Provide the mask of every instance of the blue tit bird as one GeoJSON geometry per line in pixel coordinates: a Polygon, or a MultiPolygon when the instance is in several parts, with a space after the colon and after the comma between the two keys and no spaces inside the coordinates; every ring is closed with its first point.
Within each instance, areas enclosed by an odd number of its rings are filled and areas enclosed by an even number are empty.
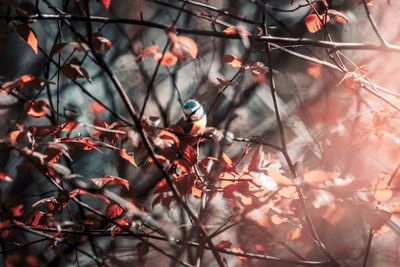
{"type": "Polygon", "coordinates": [[[203,134],[206,128],[207,121],[207,117],[204,109],[202,105],[197,101],[193,99],[189,99],[184,103],[183,108],[183,116],[177,124],[183,129],[184,133],[188,135],[195,135],[195,136],[203,134]]]}

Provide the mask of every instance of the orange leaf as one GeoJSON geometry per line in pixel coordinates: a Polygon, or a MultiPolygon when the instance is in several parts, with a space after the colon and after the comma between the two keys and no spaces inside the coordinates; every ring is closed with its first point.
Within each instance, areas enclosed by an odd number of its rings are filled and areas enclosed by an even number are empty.
{"type": "Polygon", "coordinates": [[[302,230],[302,229],[297,227],[297,228],[292,229],[287,235],[287,240],[293,240],[297,239],[301,236],[302,230]]]}
{"type": "Polygon", "coordinates": [[[223,62],[228,64],[232,66],[233,67],[238,68],[242,67],[242,63],[240,59],[241,58],[236,57],[232,55],[226,55],[225,57],[224,55],[223,62]]]}
{"type": "Polygon", "coordinates": [[[12,131],[9,136],[11,143],[11,144],[15,144],[18,140],[19,135],[20,137],[21,132],[17,130],[13,131],[12,131]]]}
{"type": "Polygon", "coordinates": [[[309,14],[305,19],[305,24],[309,32],[314,33],[318,31],[322,28],[323,23],[321,21],[319,16],[315,14],[309,14]]]}
{"type": "Polygon", "coordinates": [[[251,34],[251,33],[241,28],[233,27],[229,27],[222,31],[225,33],[229,35],[239,34],[243,36],[250,36],[251,34]]]}
{"type": "Polygon", "coordinates": [[[195,186],[193,186],[191,190],[193,196],[197,198],[200,198],[202,195],[202,190],[198,188],[195,186]]]}
{"type": "Polygon", "coordinates": [[[142,59],[140,58],[146,57],[152,54],[155,55],[158,53],[159,49],[159,45],[155,45],[151,46],[142,51],[136,58],[136,61],[140,61],[142,59]]]}
{"type": "Polygon", "coordinates": [[[40,118],[46,115],[48,105],[46,101],[42,100],[37,100],[39,101],[34,101],[34,102],[30,104],[29,109],[27,113],[29,115],[36,118],[40,118]]]}
{"type": "Polygon", "coordinates": [[[16,29],[21,39],[23,40],[31,47],[35,54],[38,54],[38,43],[36,35],[34,31],[26,24],[21,24],[17,26],[16,29]]]}
{"type": "Polygon", "coordinates": [[[93,112],[97,114],[100,113],[104,112],[105,110],[104,106],[97,102],[95,102],[91,104],[91,108],[93,112]]]}
{"type": "Polygon", "coordinates": [[[309,64],[308,62],[307,73],[307,74],[311,76],[316,79],[320,79],[322,74],[321,75],[322,67],[321,65],[316,63],[310,62],[309,64]]]}
{"type": "Polygon", "coordinates": [[[130,153],[125,150],[127,149],[122,148],[121,150],[120,148],[120,153],[121,157],[130,162],[133,166],[137,167],[137,165],[134,158],[133,153],[130,153]]]}
{"type": "Polygon", "coordinates": [[[106,211],[106,214],[108,218],[113,219],[122,215],[124,211],[124,209],[118,204],[116,203],[109,206],[106,211]]]}
{"type": "Polygon", "coordinates": [[[179,58],[172,53],[167,51],[164,55],[163,57],[161,53],[158,53],[154,54],[154,61],[160,61],[160,64],[167,66],[172,66],[176,64],[178,59],[179,58]]]}
{"type": "Polygon", "coordinates": [[[69,122],[64,123],[61,127],[62,127],[62,131],[71,131],[75,129],[79,126],[80,123],[78,122],[71,121],[69,122]]]}

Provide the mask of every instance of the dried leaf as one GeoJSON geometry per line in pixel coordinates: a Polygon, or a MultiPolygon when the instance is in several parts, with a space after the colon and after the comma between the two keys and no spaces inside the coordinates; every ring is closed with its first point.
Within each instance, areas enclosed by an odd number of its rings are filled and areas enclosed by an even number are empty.
{"type": "Polygon", "coordinates": [[[121,157],[128,161],[135,167],[137,167],[137,165],[135,161],[134,156],[132,152],[127,152],[126,149],[122,148],[121,150],[120,148],[120,153],[121,157]]]}
{"type": "Polygon", "coordinates": [[[80,62],[75,58],[72,58],[68,63],[64,64],[61,70],[64,75],[68,78],[73,79],[84,78],[89,79],[89,75],[87,71],[82,67],[80,62]]]}

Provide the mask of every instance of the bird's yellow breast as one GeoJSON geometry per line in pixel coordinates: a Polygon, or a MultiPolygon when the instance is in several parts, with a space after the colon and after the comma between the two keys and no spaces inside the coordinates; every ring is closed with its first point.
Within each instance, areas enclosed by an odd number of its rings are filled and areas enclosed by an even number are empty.
{"type": "Polygon", "coordinates": [[[202,135],[206,129],[207,119],[205,115],[199,120],[194,122],[192,122],[192,127],[189,133],[187,134],[194,135],[202,135]]]}

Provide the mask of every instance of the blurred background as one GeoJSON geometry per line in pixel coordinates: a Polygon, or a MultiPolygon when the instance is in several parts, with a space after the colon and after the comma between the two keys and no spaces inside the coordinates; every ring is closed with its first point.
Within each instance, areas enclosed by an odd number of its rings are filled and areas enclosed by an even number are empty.
{"type": "MultiPolygon", "coordinates": [[[[347,50],[330,53],[324,48],[276,43],[281,47],[299,54],[345,67],[344,71],[310,62],[272,45],[271,56],[280,113],[286,135],[288,152],[298,171],[321,170],[340,173],[343,178],[355,178],[348,190],[352,192],[370,187],[371,182],[382,173],[392,174],[399,162],[398,112],[383,101],[362,88],[351,88],[344,78],[346,73],[365,69],[365,77],[378,86],[376,90],[397,106],[400,63],[398,53],[383,51],[347,50]],[[387,123],[381,127],[377,121],[377,116],[384,116],[387,123]]],[[[185,33],[198,44],[199,53],[195,60],[179,61],[173,66],[159,66],[152,56],[137,58],[145,49],[157,43],[163,51],[169,39],[163,29],[126,23],[91,22],[91,32],[99,32],[112,43],[112,47],[102,57],[126,90],[135,108],[142,110],[148,92],[149,100],[144,111],[144,117],[159,117],[158,127],[168,127],[177,122],[183,114],[180,100],[197,99],[207,111],[208,126],[221,130],[229,130],[236,138],[252,138],[280,146],[280,136],[269,82],[259,83],[249,71],[242,71],[224,62],[224,56],[233,55],[248,63],[262,62],[269,67],[268,55],[265,44],[260,42],[246,43],[247,38],[231,39],[185,33]],[[238,86],[229,86],[221,92],[220,80],[235,82],[238,86]]],[[[379,44],[361,0],[337,0],[327,1],[329,8],[342,12],[348,19],[348,23],[328,22],[322,30],[312,33],[308,31],[304,21],[307,15],[314,12],[306,1],[279,0],[183,1],[130,1],[112,0],[108,10],[100,1],[91,0],[90,14],[101,17],[136,19],[178,28],[220,32],[232,26],[256,34],[262,33],[261,25],[265,16],[268,34],[278,37],[303,38],[322,40],[329,38],[336,42],[379,44]]],[[[23,89],[25,99],[51,99],[60,114],[59,124],[66,118],[92,125],[98,118],[111,124],[120,119],[109,112],[95,113],[92,108],[94,97],[125,118],[130,118],[127,110],[109,78],[93,61],[93,57],[84,51],[71,51],[50,55],[55,42],[77,42],[75,34],[65,22],[53,20],[36,20],[29,24],[36,34],[39,48],[37,55],[14,29],[22,22],[1,18],[0,23],[0,78],[2,82],[15,80],[25,74],[31,74],[54,82],[42,91],[23,89]],[[88,78],[72,80],[58,72],[55,64],[69,61],[73,57],[77,58],[88,73],[88,78]]],[[[329,250],[346,266],[363,266],[370,228],[367,212],[344,201],[338,201],[335,206],[342,214],[336,224],[322,216],[328,208],[311,209],[317,231],[329,250]]],[[[0,183],[2,208],[19,201],[27,212],[46,193],[54,189],[39,171],[20,167],[23,160],[16,150],[3,146],[0,153],[0,170],[7,171],[14,180],[8,183],[0,183]]],[[[262,245],[267,254],[285,258],[292,257],[287,247],[297,251],[305,259],[324,259],[323,254],[308,240],[277,242],[285,239],[286,233],[267,233],[248,218],[234,217],[238,224],[219,236],[218,240],[229,240],[250,252],[257,252],[253,243],[262,245]]],[[[111,150],[101,149],[101,154],[97,151],[73,151],[73,161],[68,163],[68,167],[85,179],[113,175],[128,179],[131,186],[141,179],[158,174],[151,168],[143,167],[144,157],[135,156],[140,168],[135,168],[111,150]]],[[[91,259],[79,253],[79,261],[74,260],[77,252],[69,246],[51,250],[46,240],[4,255],[10,258],[25,255],[33,258],[10,260],[8,266],[94,266],[91,259]]],[[[98,253],[111,267],[126,264],[142,266],[174,266],[168,260],[153,250],[144,260],[134,251],[138,242],[129,238],[104,237],[95,241],[98,253]]],[[[26,115],[26,103],[2,92],[0,96],[0,135],[5,138],[19,124],[40,126],[49,125],[51,118],[33,118],[26,115]]],[[[391,44],[399,44],[400,12],[398,1],[375,0],[369,8],[384,38],[391,44]]],[[[367,266],[399,266],[399,233],[392,229],[373,238],[367,266]]],[[[56,14],[62,12],[83,17],[82,1],[30,1],[42,14],[56,14]]],[[[216,196],[206,220],[211,225],[217,225],[230,220],[235,213],[220,196],[216,196]]],[[[245,143],[238,142],[224,146],[215,142],[208,142],[201,147],[201,155],[217,157],[220,149],[233,158],[241,156],[245,143]]],[[[178,209],[168,209],[156,204],[154,211],[166,228],[177,236],[181,235],[178,209]]],[[[31,233],[1,240],[2,250],[36,239],[31,233]]],[[[77,206],[71,205],[63,216],[70,221],[89,219],[77,206]]],[[[27,3],[18,1],[1,1],[1,15],[18,14],[16,6],[27,3]]],[[[236,257],[229,257],[229,266],[265,266],[265,262],[254,260],[244,262],[236,257]]],[[[88,30],[86,22],[71,20],[71,27],[85,37],[88,30]]],[[[83,136],[90,136],[96,130],[82,125],[75,129],[83,136]]],[[[211,255],[206,255],[202,266],[216,266],[211,255]]],[[[284,157],[276,152],[283,170],[290,177],[284,157]]],[[[86,249],[90,249],[90,243],[83,240],[70,239],[86,249]]],[[[198,207],[198,200],[191,196],[186,200],[192,207],[198,207]]],[[[323,1],[312,1],[316,10],[324,10],[323,1]]],[[[132,193],[115,190],[127,199],[133,199],[132,193]]],[[[151,193],[145,201],[147,207],[151,209],[152,198],[151,193]]],[[[265,153],[276,153],[271,149],[265,148],[265,153]]],[[[0,265],[5,265],[4,258],[0,256],[0,265]]],[[[159,245],[169,249],[168,242],[159,245]]],[[[393,197],[390,203],[396,203],[397,197],[393,197]]]]}

